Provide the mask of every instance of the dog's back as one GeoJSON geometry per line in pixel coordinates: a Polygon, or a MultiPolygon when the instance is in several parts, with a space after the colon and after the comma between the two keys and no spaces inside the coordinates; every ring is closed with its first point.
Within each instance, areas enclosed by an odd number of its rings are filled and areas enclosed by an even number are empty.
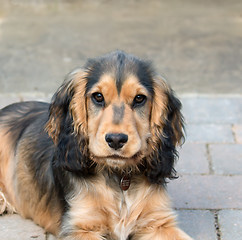
{"type": "MultiPolygon", "coordinates": [[[[48,116],[48,112],[49,104],[38,102],[23,102],[10,105],[0,110],[0,190],[5,207],[11,208],[11,205],[15,206],[16,211],[25,217],[33,219],[42,226],[48,226],[50,232],[55,232],[60,216],[57,215],[53,223],[53,216],[50,209],[60,208],[56,200],[56,206],[48,206],[51,191],[54,185],[54,178],[51,167],[51,160],[53,157],[54,149],[52,140],[48,136],[44,129],[48,116]],[[36,189],[39,189],[38,194],[34,196],[30,193],[36,192],[36,189]],[[39,211],[45,208],[45,212],[39,211]],[[37,184],[42,183],[40,188],[37,184]]],[[[4,205],[1,210],[4,211],[4,205]]],[[[58,209],[57,213],[62,211],[58,209]]]]}
{"type": "MultiPolygon", "coordinates": [[[[47,115],[49,104],[45,103],[37,102],[19,102],[21,103],[16,103],[8,106],[0,110],[0,130],[2,135],[9,135],[11,139],[11,145],[16,147],[22,135],[26,130],[27,129],[33,125],[33,122],[38,121],[36,120],[40,117],[46,117],[47,119],[47,115]]],[[[36,128],[37,126],[35,126],[36,131],[37,130],[36,128]]],[[[38,127],[39,128],[42,126],[38,126],[38,127]]]]}

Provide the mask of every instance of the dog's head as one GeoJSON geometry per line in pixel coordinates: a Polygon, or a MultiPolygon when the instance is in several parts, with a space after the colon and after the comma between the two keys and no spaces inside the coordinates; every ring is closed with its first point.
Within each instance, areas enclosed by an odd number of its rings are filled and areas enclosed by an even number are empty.
{"type": "Polygon", "coordinates": [[[151,182],[160,183],[167,177],[172,177],[175,172],[173,166],[176,155],[175,146],[180,143],[183,136],[183,118],[180,112],[181,104],[165,81],[155,73],[149,63],[120,51],[117,51],[100,58],[89,60],[83,69],[76,70],[70,74],[54,96],[50,108],[50,114],[46,129],[57,147],[57,156],[55,160],[55,164],[71,171],[78,171],[86,174],[96,165],[119,169],[128,169],[132,168],[143,169],[151,182]]]}

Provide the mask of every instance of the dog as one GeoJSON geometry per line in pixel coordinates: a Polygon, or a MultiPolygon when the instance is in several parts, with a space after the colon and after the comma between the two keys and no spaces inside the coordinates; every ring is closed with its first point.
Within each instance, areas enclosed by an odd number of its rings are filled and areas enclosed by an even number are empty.
{"type": "Polygon", "coordinates": [[[150,62],[145,61],[121,51],[115,51],[98,58],[88,60],[85,66],[71,72],[54,95],[50,104],[41,102],[21,102],[10,105],[0,110],[0,187],[2,199],[6,206],[26,218],[31,219],[37,224],[60,239],[67,240],[132,240],[192,240],[189,236],[177,227],[175,215],[170,206],[170,201],[166,192],[167,179],[177,178],[174,166],[177,156],[176,147],[184,141],[184,121],[181,112],[181,104],[170,87],[153,69],[150,62]]]}

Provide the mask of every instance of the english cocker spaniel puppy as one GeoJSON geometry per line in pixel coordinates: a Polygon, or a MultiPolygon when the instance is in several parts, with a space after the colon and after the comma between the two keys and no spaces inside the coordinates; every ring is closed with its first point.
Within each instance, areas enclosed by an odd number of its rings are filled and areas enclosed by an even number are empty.
{"type": "Polygon", "coordinates": [[[47,231],[64,240],[185,240],[192,239],[176,226],[175,216],[171,209],[169,200],[165,190],[166,179],[175,177],[174,163],[177,156],[176,147],[183,139],[183,118],[180,111],[181,104],[165,81],[156,74],[149,63],[119,50],[99,58],[89,60],[84,68],[78,69],[70,73],[62,85],[54,95],[50,104],[41,102],[23,102],[10,105],[0,111],[0,187],[2,199],[18,213],[23,217],[31,219],[47,231]]]}

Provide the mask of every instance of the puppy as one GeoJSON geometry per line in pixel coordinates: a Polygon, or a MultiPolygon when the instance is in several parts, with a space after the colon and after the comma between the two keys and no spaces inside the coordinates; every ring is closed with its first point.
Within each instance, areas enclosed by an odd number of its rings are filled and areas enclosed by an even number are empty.
{"type": "Polygon", "coordinates": [[[176,226],[175,216],[171,209],[169,200],[165,190],[166,179],[176,178],[174,163],[177,156],[176,147],[183,140],[183,117],[180,111],[181,104],[165,81],[156,74],[149,63],[119,50],[99,58],[89,60],[85,66],[70,73],[62,85],[53,96],[51,104],[39,102],[27,102],[17,103],[6,107],[0,111],[0,188],[2,197],[6,204],[22,216],[31,219],[47,231],[64,240],[127,240],[190,240],[192,239],[176,226]]]}

